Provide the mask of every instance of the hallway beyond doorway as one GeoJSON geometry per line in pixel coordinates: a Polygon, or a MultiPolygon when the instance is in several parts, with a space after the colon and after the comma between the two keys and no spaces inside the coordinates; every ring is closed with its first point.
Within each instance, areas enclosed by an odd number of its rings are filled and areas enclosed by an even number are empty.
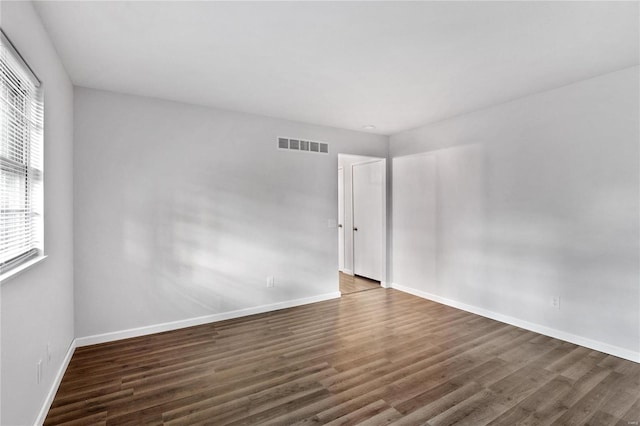
{"type": "Polygon", "coordinates": [[[339,271],[339,279],[340,291],[342,295],[354,293],[378,288],[382,288],[380,282],[363,277],[349,275],[339,271]]]}

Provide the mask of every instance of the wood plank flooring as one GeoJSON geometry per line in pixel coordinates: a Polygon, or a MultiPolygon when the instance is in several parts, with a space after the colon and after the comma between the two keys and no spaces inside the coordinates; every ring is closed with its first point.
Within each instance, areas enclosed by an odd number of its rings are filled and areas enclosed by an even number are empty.
{"type": "Polygon", "coordinates": [[[402,293],[395,290],[381,288],[347,295],[339,299],[269,313],[77,349],[73,357],[44,424],[172,425],[203,424],[226,425],[307,425],[315,424],[414,425],[633,425],[640,420],[640,365],[402,293]]]}
{"type": "Polygon", "coordinates": [[[339,272],[339,279],[340,291],[342,295],[349,294],[357,292],[381,288],[380,282],[358,276],[354,276],[346,274],[339,272]]]}

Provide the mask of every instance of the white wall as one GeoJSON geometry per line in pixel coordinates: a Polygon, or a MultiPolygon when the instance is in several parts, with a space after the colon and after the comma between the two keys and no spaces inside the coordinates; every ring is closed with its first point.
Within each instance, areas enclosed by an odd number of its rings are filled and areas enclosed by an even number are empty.
{"type": "Polygon", "coordinates": [[[82,337],[338,292],[337,228],[328,228],[328,219],[337,220],[337,152],[387,156],[388,137],[322,127],[147,98],[75,88],[75,196],[76,218],[75,240],[76,336],[82,337]],[[331,145],[329,156],[276,150],[277,135],[325,141],[331,145]],[[266,276],[275,275],[275,288],[266,288],[266,276]]]}
{"type": "Polygon", "coordinates": [[[420,231],[420,222],[412,221],[394,221],[394,282],[425,294],[557,331],[557,335],[573,336],[628,357],[640,359],[639,225],[639,100],[639,68],[633,67],[392,136],[390,144],[394,177],[411,172],[397,157],[423,152],[431,153],[432,163],[423,162],[423,167],[436,167],[430,185],[410,187],[399,205],[394,205],[394,217],[410,218],[409,208],[421,209],[424,215],[436,215],[435,249],[429,241],[434,237],[421,231],[419,239],[398,240],[398,235],[420,231]],[[436,282],[421,279],[421,262],[436,262],[436,282]],[[396,257],[410,247],[418,247],[420,254],[409,261],[396,257]],[[552,296],[561,296],[560,311],[551,306],[552,296]],[[426,197],[434,201],[421,204],[426,197]]]}
{"type": "Polygon", "coordinates": [[[430,153],[393,158],[393,171],[392,196],[393,214],[392,228],[393,234],[392,256],[393,264],[393,281],[399,283],[411,283],[423,291],[437,292],[436,261],[437,235],[436,198],[436,156],[430,153]]]}
{"type": "Polygon", "coordinates": [[[3,2],[1,6],[1,27],[43,83],[45,100],[44,139],[44,189],[45,249],[47,260],[1,284],[1,355],[2,409],[0,423],[4,425],[16,425],[33,424],[74,337],[73,274],[73,184],[72,180],[73,88],[30,2],[3,2]],[[36,384],[36,362],[43,359],[43,381],[36,384]],[[49,363],[46,357],[46,344],[51,343],[52,357],[49,363]]]}

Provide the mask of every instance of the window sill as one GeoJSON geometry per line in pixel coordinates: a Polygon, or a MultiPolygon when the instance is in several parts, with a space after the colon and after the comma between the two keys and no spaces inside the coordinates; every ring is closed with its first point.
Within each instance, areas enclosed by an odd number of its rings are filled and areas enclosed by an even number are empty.
{"type": "Polygon", "coordinates": [[[0,284],[4,284],[11,279],[15,277],[28,269],[45,260],[49,256],[45,255],[41,255],[30,260],[20,265],[15,268],[0,275],[0,284]]]}

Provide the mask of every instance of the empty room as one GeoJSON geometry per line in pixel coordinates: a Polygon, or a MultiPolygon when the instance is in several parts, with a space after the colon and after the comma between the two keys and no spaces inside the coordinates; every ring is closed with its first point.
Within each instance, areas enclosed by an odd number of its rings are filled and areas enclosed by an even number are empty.
{"type": "Polygon", "coordinates": [[[0,1],[0,425],[48,425],[504,425],[636,425],[640,423],[640,2],[634,1],[256,1],[0,1]]]}

